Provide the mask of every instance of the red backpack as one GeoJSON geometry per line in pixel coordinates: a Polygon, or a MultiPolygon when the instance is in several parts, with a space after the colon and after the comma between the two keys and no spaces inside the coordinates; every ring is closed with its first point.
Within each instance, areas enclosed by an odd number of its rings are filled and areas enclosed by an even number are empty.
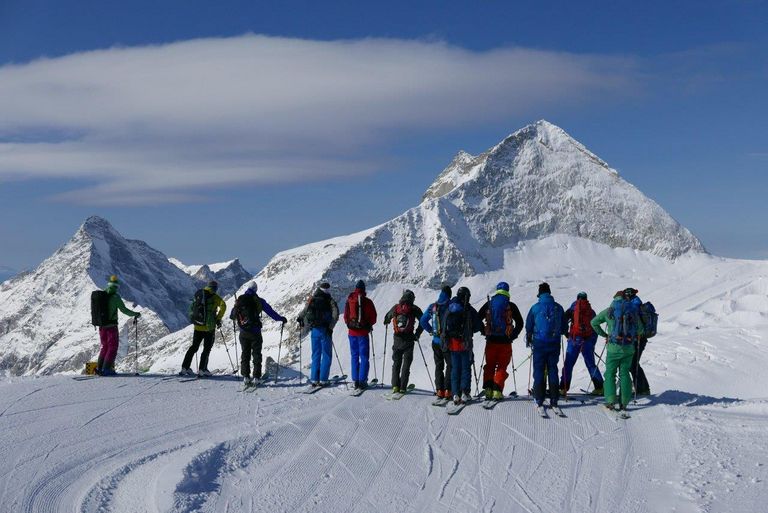
{"type": "Polygon", "coordinates": [[[365,297],[366,296],[356,291],[349,295],[346,305],[345,314],[345,318],[348,328],[357,330],[366,329],[370,329],[370,324],[365,317],[364,305],[363,304],[365,297]]]}
{"type": "Polygon", "coordinates": [[[591,325],[591,321],[594,317],[594,313],[588,300],[586,299],[578,299],[575,303],[573,309],[573,318],[569,334],[571,338],[581,337],[583,339],[591,338],[594,334],[594,331],[591,325]]]}
{"type": "Polygon", "coordinates": [[[395,308],[392,320],[394,333],[399,335],[404,334],[413,334],[415,323],[415,316],[413,313],[413,306],[407,303],[399,303],[395,308]]]}

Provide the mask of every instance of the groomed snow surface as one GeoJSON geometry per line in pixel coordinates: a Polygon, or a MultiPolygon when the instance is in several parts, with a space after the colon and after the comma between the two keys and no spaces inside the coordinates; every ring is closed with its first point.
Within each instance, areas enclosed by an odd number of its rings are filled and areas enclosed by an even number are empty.
{"type": "MultiPolygon", "coordinates": [[[[613,292],[630,284],[638,288],[643,299],[653,301],[661,315],[660,334],[649,342],[643,361],[653,394],[631,406],[632,418],[625,421],[609,417],[595,401],[562,403],[567,418],[538,418],[528,398],[505,401],[490,412],[472,404],[454,418],[433,405],[429,382],[418,350],[412,367],[418,390],[397,402],[383,399],[384,388],[370,390],[355,399],[341,386],[301,395],[297,370],[283,369],[281,381],[251,393],[239,393],[240,383],[225,372],[230,362],[218,340],[210,364],[223,373],[215,379],[183,382],[170,374],[177,372],[182,350],[160,357],[147,375],[74,381],[70,376],[6,378],[0,386],[0,511],[17,512],[399,512],[668,512],[760,512],[768,501],[768,411],[765,339],[768,334],[768,264],[692,254],[671,261],[633,250],[617,250],[579,239],[558,236],[530,242],[505,251],[504,270],[473,277],[459,283],[470,287],[477,307],[499,279],[510,281],[512,297],[525,314],[535,299],[537,281],[547,279],[560,303],[570,304],[579,290],[587,290],[596,310],[606,307],[613,292]]],[[[370,292],[381,314],[399,297],[404,284],[381,284],[370,292]]],[[[513,344],[518,392],[525,394],[528,378],[527,352],[521,339],[513,344]]],[[[333,335],[344,369],[349,372],[349,350],[341,325],[333,335]]],[[[377,376],[382,377],[383,325],[376,326],[375,337],[377,376]]],[[[277,357],[277,333],[266,332],[265,355],[277,357]]],[[[436,292],[412,287],[422,308],[435,299],[436,292]]],[[[589,384],[581,361],[574,372],[574,391],[589,384]]],[[[426,336],[420,341],[432,371],[431,348],[426,336]]],[[[484,346],[480,336],[475,338],[478,368],[484,346]]],[[[308,366],[309,347],[303,344],[303,365],[308,366]]],[[[123,368],[130,368],[130,356],[122,354],[123,368]]],[[[233,357],[231,330],[224,330],[233,357]]],[[[339,372],[335,357],[331,373],[339,372]]]]}

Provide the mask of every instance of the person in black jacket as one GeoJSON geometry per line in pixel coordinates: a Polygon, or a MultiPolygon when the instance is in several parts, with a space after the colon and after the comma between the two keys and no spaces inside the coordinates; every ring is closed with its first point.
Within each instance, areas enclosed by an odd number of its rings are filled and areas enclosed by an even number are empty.
{"type": "Polygon", "coordinates": [[[418,323],[423,314],[422,310],[414,304],[415,296],[411,290],[405,290],[398,304],[393,306],[385,316],[383,325],[393,324],[392,372],[392,381],[393,393],[405,393],[407,389],[413,356],[414,346],[423,331],[423,327],[418,323]]]}

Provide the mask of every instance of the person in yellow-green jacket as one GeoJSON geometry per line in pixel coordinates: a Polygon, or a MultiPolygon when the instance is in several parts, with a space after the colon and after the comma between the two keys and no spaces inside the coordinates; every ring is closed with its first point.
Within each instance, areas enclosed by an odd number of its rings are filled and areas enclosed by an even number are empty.
{"type": "Polygon", "coordinates": [[[109,280],[105,289],[108,296],[107,309],[107,323],[99,327],[100,344],[101,346],[97,364],[96,374],[104,376],[112,376],[116,374],[114,368],[119,345],[118,318],[118,310],[131,317],[137,318],[142,314],[133,311],[127,308],[117,291],[119,286],[119,281],[116,275],[112,275],[109,280]]]}
{"type": "Polygon", "coordinates": [[[217,281],[210,281],[204,288],[196,292],[189,311],[189,317],[194,327],[192,343],[183,360],[180,375],[192,375],[196,374],[191,370],[191,361],[198,350],[201,342],[204,344],[198,367],[198,376],[210,376],[211,372],[207,368],[209,356],[215,339],[215,329],[221,326],[221,321],[226,311],[226,305],[222,298],[217,294],[218,285],[217,281]]]}
{"type": "Polygon", "coordinates": [[[606,364],[604,384],[604,392],[605,404],[607,408],[614,409],[615,404],[619,401],[620,409],[625,410],[632,397],[632,382],[630,371],[635,351],[635,345],[626,341],[616,334],[616,317],[614,311],[615,305],[623,301],[628,290],[626,291],[619,291],[615,293],[613,303],[594,317],[591,322],[591,326],[598,335],[605,338],[607,346],[606,355],[606,364]],[[617,369],[619,374],[620,392],[620,398],[617,398],[616,381],[617,369]],[[602,329],[602,324],[606,324],[607,332],[602,329]]]}

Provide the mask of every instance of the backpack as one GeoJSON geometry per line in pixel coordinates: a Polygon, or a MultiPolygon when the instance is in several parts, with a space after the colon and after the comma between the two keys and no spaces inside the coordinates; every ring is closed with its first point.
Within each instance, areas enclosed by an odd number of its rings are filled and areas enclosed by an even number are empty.
{"type": "Polygon", "coordinates": [[[92,324],[99,327],[104,326],[110,323],[108,308],[109,298],[109,294],[103,290],[97,290],[92,292],[91,297],[91,310],[92,324]]]}
{"type": "Polygon", "coordinates": [[[508,299],[502,295],[496,295],[489,300],[489,307],[486,313],[486,320],[485,332],[486,336],[498,336],[511,337],[513,330],[513,323],[512,308],[508,299]]]}
{"type": "Polygon", "coordinates": [[[433,330],[432,334],[433,338],[442,338],[444,333],[444,329],[442,316],[440,310],[440,305],[437,303],[433,303],[431,310],[431,323],[433,330]]]}
{"type": "Polygon", "coordinates": [[[346,305],[345,319],[347,319],[347,325],[349,329],[360,330],[366,330],[371,328],[370,324],[366,321],[363,304],[365,296],[364,295],[354,292],[349,295],[346,305]]]}
{"type": "Polygon", "coordinates": [[[579,299],[574,303],[573,312],[573,318],[569,334],[572,339],[578,338],[588,339],[595,335],[590,322],[594,317],[594,313],[588,300],[586,299],[579,299]]]}
{"type": "Polygon", "coordinates": [[[328,327],[331,320],[331,304],[329,298],[324,294],[320,294],[310,297],[305,316],[306,323],[312,328],[323,327],[328,327]]]}
{"type": "Polygon", "coordinates": [[[191,323],[200,326],[206,326],[207,324],[208,305],[207,305],[210,295],[202,288],[195,292],[192,304],[189,311],[189,318],[191,323]]]}
{"type": "Polygon", "coordinates": [[[609,314],[609,318],[614,321],[611,340],[621,345],[627,345],[631,344],[638,339],[638,325],[640,321],[640,306],[632,300],[626,300],[622,298],[616,298],[610,306],[609,314]]]}
{"type": "Polygon", "coordinates": [[[540,307],[537,312],[535,318],[535,337],[540,340],[547,341],[557,340],[561,336],[562,324],[562,310],[555,302],[550,303],[539,303],[540,307]]]}
{"type": "Polygon", "coordinates": [[[414,333],[415,317],[413,313],[413,305],[406,303],[400,303],[395,306],[394,315],[392,319],[394,334],[399,335],[407,334],[409,335],[414,333]]]}
{"type": "Polygon", "coordinates": [[[656,335],[657,331],[658,317],[659,317],[654,306],[651,302],[646,302],[640,307],[641,319],[644,329],[644,334],[646,338],[651,338],[656,335]]]}
{"type": "Polygon", "coordinates": [[[237,298],[232,312],[229,317],[236,321],[239,328],[246,331],[250,331],[261,328],[262,323],[260,318],[262,310],[262,306],[261,299],[256,295],[242,295],[237,298]]]}
{"type": "Polygon", "coordinates": [[[460,302],[451,302],[448,307],[448,310],[445,317],[445,335],[449,338],[464,338],[464,330],[466,318],[466,314],[464,306],[460,302]]]}

